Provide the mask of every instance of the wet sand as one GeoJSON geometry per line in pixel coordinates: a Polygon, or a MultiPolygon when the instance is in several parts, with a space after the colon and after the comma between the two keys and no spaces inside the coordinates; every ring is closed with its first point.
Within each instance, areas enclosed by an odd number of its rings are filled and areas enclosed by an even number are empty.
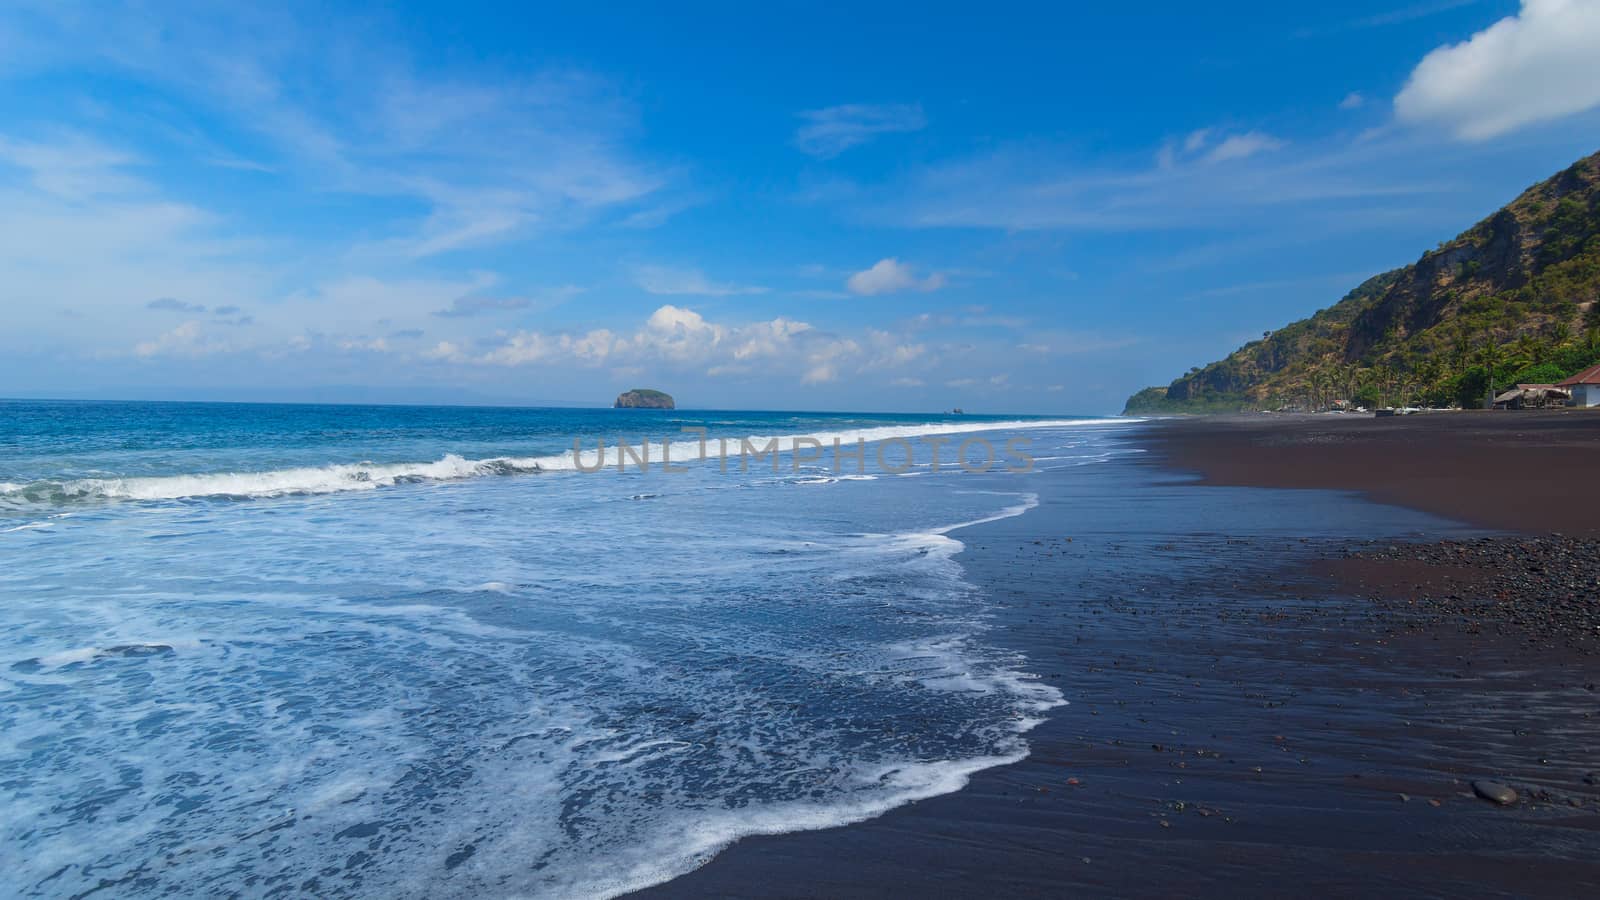
{"type": "Polygon", "coordinates": [[[1600,534],[1600,410],[1553,410],[1433,413],[1387,418],[1353,415],[1265,415],[1164,421],[1150,431],[1153,451],[1171,468],[1199,473],[1206,484],[1358,491],[1380,502],[1401,505],[1488,527],[1534,533],[1600,534]]]}
{"type": "MultiPolygon", "coordinates": [[[[1482,532],[1421,512],[1375,505],[1347,492],[1266,490],[1256,486],[1331,488],[1501,528],[1536,518],[1502,489],[1466,493],[1479,469],[1514,449],[1545,475],[1586,455],[1600,422],[1571,416],[1547,416],[1549,428],[1439,419],[1161,423],[1129,436],[1129,442],[1157,450],[1142,462],[1117,462],[1089,477],[1069,471],[1029,476],[1041,505],[1028,514],[957,532],[968,548],[959,559],[998,609],[992,640],[1027,654],[1029,669],[1059,687],[1069,702],[1028,736],[1033,752],[1023,763],[978,773],[966,789],[844,828],[744,840],[696,872],[645,893],[657,896],[877,897],[882,896],[1258,896],[1401,893],[1411,896],[1579,896],[1600,890],[1600,671],[1594,655],[1557,648],[1514,627],[1484,628],[1414,600],[1440,591],[1385,568],[1357,571],[1351,552],[1481,538],[1482,532]],[[1518,802],[1502,807],[1473,795],[1474,780],[1492,780],[1517,790],[1518,802]],[[1438,485],[1422,491],[1396,472],[1440,471],[1438,485]],[[1449,459],[1441,469],[1415,457],[1449,459]],[[1204,485],[1181,472],[1203,470],[1204,485]],[[1304,471],[1319,459],[1332,469],[1304,471]]],[[[1544,515],[1578,531],[1583,492],[1540,490],[1544,515]]],[[[1483,572],[1449,571],[1450,587],[1472,594],[1483,572]]]]}

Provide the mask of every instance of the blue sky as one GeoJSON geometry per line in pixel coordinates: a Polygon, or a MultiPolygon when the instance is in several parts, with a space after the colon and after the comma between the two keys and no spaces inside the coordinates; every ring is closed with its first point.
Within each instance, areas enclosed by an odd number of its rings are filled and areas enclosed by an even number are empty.
{"type": "Polygon", "coordinates": [[[374,11],[323,4],[222,12],[210,4],[8,3],[0,15],[0,396],[540,403],[601,402],[636,384],[669,389],[688,407],[1114,412],[1128,394],[1225,354],[1243,340],[1328,305],[1368,275],[1408,262],[1600,144],[1600,0],[1392,0],[1311,7],[1286,3],[1004,4],[413,4],[374,11]]]}

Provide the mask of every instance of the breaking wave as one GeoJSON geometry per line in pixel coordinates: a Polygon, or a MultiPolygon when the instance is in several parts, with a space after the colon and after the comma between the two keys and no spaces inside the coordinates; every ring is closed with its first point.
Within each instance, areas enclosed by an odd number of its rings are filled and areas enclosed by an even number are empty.
{"type": "MultiPolygon", "coordinates": [[[[431,462],[372,463],[367,462],[249,472],[227,472],[135,477],[109,477],[35,481],[30,483],[0,482],[0,500],[15,504],[56,504],[90,500],[154,501],[199,498],[246,499],[368,491],[404,484],[563,471],[592,471],[621,465],[630,468],[737,458],[744,453],[830,453],[836,442],[852,454],[858,441],[870,443],[1004,430],[1011,431],[1081,426],[1113,426],[1136,420],[1067,419],[1039,421],[996,421],[889,426],[808,434],[710,437],[703,444],[694,434],[663,442],[637,442],[622,448],[596,437],[584,438],[580,446],[587,449],[540,456],[467,459],[453,453],[431,462]]],[[[751,468],[769,464],[764,457],[748,461],[751,468]]]]}

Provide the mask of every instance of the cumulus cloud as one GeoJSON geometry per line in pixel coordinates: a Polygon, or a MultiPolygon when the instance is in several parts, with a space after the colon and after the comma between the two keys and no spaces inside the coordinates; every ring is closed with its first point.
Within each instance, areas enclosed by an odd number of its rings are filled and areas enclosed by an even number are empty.
{"type": "Polygon", "coordinates": [[[871,267],[850,276],[846,283],[849,290],[858,295],[871,296],[913,290],[927,292],[937,290],[944,286],[946,279],[942,273],[934,273],[920,279],[912,267],[901,262],[896,258],[884,258],[871,267]]]}
{"type": "Polygon", "coordinates": [[[386,338],[355,337],[338,339],[337,345],[340,350],[351,352],[359,352],[388,353],[392,349],[386,338]]]}
{"type": "Polygon", "coordinates": [[[1532,124],[1558,119],[1600,106],[1600,3],[1593,0],[1525,0],[1518,14],[1501,20],[1462,43],[1437,48],[1422,59],[1395,100],[1396,115],[1402,122],[1443,128],[1459,139],[1473,141],[1487,140],[1532,124]]]}
{"type": "Polygon", "coordinates": [[[635,282],[640,288],[651,294],[669,296],[683,295],[692,296],[728,296],[761,294],[769,291],[766,287],[715,282],[707,278],[702,272],[692,269],[677,269],[661,266],[643,266],[635,271],[635,282]]]}
{"type": "Polygon", "coordinates": [[[492,341],[472,343],[459,340],[441,340],[420,354],[423,359],[447,363],[489,366],[582,365],[645,370],[657,367],[701,371],[710,376],[749,375],[797,379],[801,384],[823,384],[859,372],[899,368],[923,358],[928,349],[922,344],[908,343],[892,332],[870,329],[856,336],[828,333],[805,322],[785,317],[735,324],[712,321],[693,309],[666,303],[655,310],[635,331],[618,333],[601,328],[580,334],[551,334],[535,331],[502,332],[492,341]]]}
{"type": "Polygon", "coordinates": [[[226,344],[211,339],[205,334],[199,321],[190,320],[152,340],[138,343],[134,348],[135,355],[146,359],[165,356],[184,357],[197,357],[222,352],[229,348],[226,344]]]}
{"type": "MultiPolygon", "coordinates": [[[[206,311],[207,306],[199,304],[195,304],[168,297],[162,297],[147,303],[145,308],[153,310],[189,313],[197,313],[206,311]]],[[[222,310],[218,309],[218,314],[222,314],[222,310]]]]}
{"type": "Polygon", "coordinates": [[[882,134],[915,132],[927,126],[920,105],[881,105],[847,104],[802,112],[798,115],[806,122],[797,131],[794,137],[795,146],[803,152],[822,159],[835,157],[846,150],[865,143],[882,134]]]}

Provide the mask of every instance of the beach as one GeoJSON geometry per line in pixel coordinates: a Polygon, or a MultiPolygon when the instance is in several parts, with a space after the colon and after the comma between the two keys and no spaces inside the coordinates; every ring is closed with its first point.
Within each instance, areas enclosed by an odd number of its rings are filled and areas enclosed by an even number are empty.
{"type": "MultiPolygon", "coordinates": [[[[1338,416],[1169,421],[743,412],[8,402],[13,431],[0,482],[0,662],[0,771],[9,787],[0,862],[31,894],[66,897],[110,884],[123,896],[283,887],[324,896],[1054,896],[1281,895],[1287,883],[1310,892],[1569,896],[1600,886],[1595,545],[1586,534],[1504,533],[1523,506],[1470,488],[1480,467],[1546,473],[1582,460],[1600,417],[1507,414],[1380,421],[1338,416]],[[724,437],[775,435],[778,450],[756,460],[706,457],[682,427],[724,437]],[[1390,474],[1436,458],[1439,490],[1415,494],[1390,474]],[[621,464],[619,435],[656,459],[649,471],[621,464]],[[590,473],[580,447],[608,440],[607,465],[590,473]],[[860,456],[800,457],[839,437],[860,456]]],[[[1536,501],[1552,520],[1579,523],[1593,498],[1580,483],[1536,501]]]]}
{"type": "Polygon", "coordinates": [[[997,606],[992,639],[1025,652],[1031,670],[1058,687],[1068,702],[1028,735],[1032,753],[1024,762],[979,773],[958,793],[902,807],[868,823],[802,834],[745,839],[705,867],[647,893],[656,896],[1281,896],[1286,890],[1318,894],[1401,892],[1413,896],[1574,896],[1600,889],[1600,659],[1594,637],[1543,612],[1542,583],[1505,586],[1543,568],[1514,548],[1535,540],[1577,541],[1576,571],[1539,576],[1565,579],[1568,606],[1592,615],[1598,600],[1584,539],[1548,538],[1547,533],[1593,534],[1596,484],[1565,474],[1580,472],[1600,439],[1600,416],[1581,413],[1442,414],[1390,419],[1306,415],[1152,422],[1122,438],[1144,452],[1095,471],[1044,470],[1029,478],[1040,506],[1023,515],[955,533],[967,546],[957,559],[997,606]],[[1518,798],[1505,807],[1478,794],[1511,787],[1518,798]],[[1501,580],[1486,604],[1481,585],[1501,580]]]}

